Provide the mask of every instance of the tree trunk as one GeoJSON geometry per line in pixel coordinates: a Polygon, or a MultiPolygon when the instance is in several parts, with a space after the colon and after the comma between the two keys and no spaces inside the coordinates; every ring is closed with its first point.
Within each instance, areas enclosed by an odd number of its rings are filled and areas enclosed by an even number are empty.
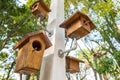
{"type": "Polygon", "coordinates": [[[95,80],[97,80],[97,74],[96,70],[92,68],[94,73],[95,80]]]}
{"type": "Polygon", "coordinates": [[[100,80],[103,80],[102,76],[103,75],[99,73],[99,76],[100,80]]]}
{"type": "Polygon", "coordinates": [[[30,79],[30,75],[27,75],[26,80],[29,80],[30,79]]]}
{"type": "Polygon", "coordinates": [[[20,80],[22,80],[22,74],[20,74],[20,80]]]}
{"type": "MultiPolygon", "coordinates": [[[[97,66],[97,57],[95,57],[93,58],[95,65],[96,68],[97,66]]],[[[97,73],[95,69],[93,69],[95,78],[95,80],[97,80],[97,73]]]]}
{"type": "Polygon", "coordinates": [[[104,74],[103,75],[104,80],[108,80],[108,77],[106,73],[104,74]]]}

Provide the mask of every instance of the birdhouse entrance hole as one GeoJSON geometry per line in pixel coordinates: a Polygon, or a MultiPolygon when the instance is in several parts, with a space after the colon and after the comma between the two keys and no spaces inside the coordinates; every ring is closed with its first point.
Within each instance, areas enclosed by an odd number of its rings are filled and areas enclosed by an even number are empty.
{"type": "Polygon", "coordinates": [[[35,8],[39,5],[37,4],[36,4],[32,7],[35,8]]]}
{"type": "Polygon", "coordinates": [[[42,47],[40,42],[36,40],[37,41],[33,41],[32,46],[34,49],[34,50],[39,51],[40,51],[42,47]]]}

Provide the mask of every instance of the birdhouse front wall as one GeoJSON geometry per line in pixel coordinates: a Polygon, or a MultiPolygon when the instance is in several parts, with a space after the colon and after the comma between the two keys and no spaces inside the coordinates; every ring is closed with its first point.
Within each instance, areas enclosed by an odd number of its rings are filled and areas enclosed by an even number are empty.
{"type": "Polygon", "coordinates": [[[48,15],[48,11],[46,11],[39,3],[39,8],[42,13],[46,16],[48,15]]]}
{"type": "Polygon", "coordinates": [[[45,44],[43,40],[41,39],[39,35],[31,37],[30,38],[28,43],[27,43],[21,48],[20,49],[18,52],[17,60],[16,61],[16,67],[15,71],[17,72],[24,73],[28,73],[32,72],[37,71],[39,70],[42,62],[42,59],[45,48],[45,44]]]}
{"type": "Polygon", "coordinates": [[[41,37],[38,35],[39,36],[34,36],[30,38],[30,43],[29,41],[30,46],[29,51],[30,52],[27,58],[28,58],[28,65],[30,66],[34,66],[35,69],[39,69],[41,61],[42,61],[42,59],[45,48],[46,45],[45,44],[41,37]],[[33,59],[31,59],[32,56],[33,59]],[[30,60],[32,61],[29,61],[30,60]]]}
{"type": "Polygon", "coordinates": [[[34,15],[39,16],[40,15],[41,16],[45,16],[43,17],[47,16],[48,12],[42,7],[44,6],[41,6],[40,2],[36,2],[38,3],[34,4],[34,7],[33,5],[32,11],[34,15]]]}
{"type": "Polygon", "coordinates": [[[25,68],[26,59],[28,54],[28,49],[29,51],[28,47],[28,43],[26,44],[21,48],[19,50],[17,56],[16,64],[15,68],[15,72],[22,73],[20,71],[25,68]]]}
{"type": "Polygon", "coordinates": [[[41,13],[39,9],[39,3],[36,3],[32,8],[32,13],[36,16],[37,16],[41,13]]]}
{"type": "Polygon", "coordinates": [[[82,19],[80,19],[82,23],[82,26],[87,30],[90,32],[91,30],[90,24],[89,20],[88,20],[83,17],[80,18],[82,19]]]}
{"type": "Polygon", "coordinates": [[[78,39],[86,35],[90,32],[90,27],[89,23],[86,23],[85,25],[86,20],[84,18],[80,18],[82,19],[79,19],[73,22],[67,30],[66,28],[66,35],[72,38],[74,38],[78,39]]]}

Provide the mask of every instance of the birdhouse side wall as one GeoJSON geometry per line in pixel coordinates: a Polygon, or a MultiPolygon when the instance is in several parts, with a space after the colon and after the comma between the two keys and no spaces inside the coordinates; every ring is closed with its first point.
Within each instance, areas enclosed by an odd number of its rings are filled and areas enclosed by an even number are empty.
{"type": "Polygon", "coordinates": [[[40,6],[36,6],[36,8],[33,8],[32,13],[36,16],[38,16],[40,14],[39,7],[40,6]]]}
{"type": "Polygon", "coordinates": [[[73,60],[75,59],[67,58],[66,59],[66,71],[72,73],[73,73],[79,72],[80,68],[79,70],[79,61],[73,60]]]}
{"type": "Polygon", "coordinates": [[[48,12],[43,8],[43,5],[42,7],[40,3],[36,3],[36,5],[35,3],[32,9],[32,13],[36,16],[40,15],[41,16],[45,16],[43,17],[47,16],[48,12]]]}
{"type": "Polygon", "coordinates": [[[70,58],[66,58],[66,71],[69,71],[70,67],[70,58]]]}
{"type": "Polygon", "coordinates": [[[28,47],[29,49],[28,45],[29,47],[28,43],[26,44],[22,47],[20,48],[18,52],[16,61],[15,72],[18,72],[25,67],[27,55],[28,55],[28,49],[29,51],[28,47]]]}
{"type": "Polygon", "coordinates": [[[75,32],[68,37],[72,37],[70,38],[76,38],[77,40],[85,36],[89,33],[89,31],[82,27],[81,26],[78,30],[74,31],[75,32]]]}
{"type": "Polygon", "coordinates": [[[70,26],[67,30],[66,28],[66,35],[70,37],[70,38],[74,38],[78,39],[81,38],[89,33],[90,28],[88,27],[90,27],[88,23],[85,25],[84,24],[86,23],[83,23],[84,21],[82,17],[81,19],[79,19],[76,21],[71,25],[70,26]]]}
{"type": "Polygon", "coordinates": [[[49,15],[48,14],[48,13],[40,3],[39,5],[39,9],[44,15],[45,16],[49,15]]]}
{"type": "Polygon", "coordinates": [[[67,30],[66,28],[67,36],[68,36],[78,29],[82,26],[82,22],[79,20],[74,21],[73,23],[70,23],[72,24],[68,26],[70,26],[67,30]]]}

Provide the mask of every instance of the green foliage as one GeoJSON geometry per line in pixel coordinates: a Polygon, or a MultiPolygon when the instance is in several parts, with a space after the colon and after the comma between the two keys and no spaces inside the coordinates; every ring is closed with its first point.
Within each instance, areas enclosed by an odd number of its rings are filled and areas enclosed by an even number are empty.
{"type": "Polygon", "coordinates": [[[100,60],[97,66],[97,70],[100,74],[107,73],[105,72],[111,73],[113,69],[114,64],[113,59],[106,57],[101,59],[100,60]]]}
{"type": "Polygon", "coordinates": [[[106,3],[104,2],[100,2],[94,5],[93,5],[92,9],[93,8],[97,14],[100,14],[100,16],[104,16],[105,15],[109,12],[110,12],[113,6],[113,2],[111,1],[110,1],[106,3]]]}
{"type": "Polygon", "coordinates": [[[0,3],[1,4],[0,7],[0,11],[1,11],[0,15],[2,18],[0,20],[0,43],[1,45],[0,50],[5,47],[5,45],[9,43],[10,39],[13,40],[15,40],[15,35],[16,37],[16,42],[18,39],[18,37],[23,36],[27,33],[38,29],[38,27],[34,24],[32,23],[36,23],[36,18],[33,18],[33,14],[32,16],[30,9],[24,5],[22,6],[17,6],[16,2],[14,0],[6,1],[1,0],[0,3]]]}
{"type": "Polygon", "coordinates": [[[14,66],[11,67],[12,63],[12,62],[15,58],[16,54],[16,52],[12,50],[13,45],[19,41],[24,35],[28,33],[39,29],[36,23],[37,23],[37,19],[32,15],[30,9],[25,5],[19,6],[17,0],[11,0],[7,1],[3,0],[0,0],[0,18],[1,16],[0,23],[0,46],[1,44],[0,49],[0,71],[4,72],[2,73],[4,74],[0,76],[0,80],[7,80],[8,77],[9,79],[10,80],[15,80],[12,78],[13,68],[14,66]],[[2,51],[5,47],[6,48],[5,50],[7,51],[2,51]]]}
{"type": "Polygon", "coordinates": [[[0,61],[4,61],[8,56],[8,53],[4,52],[1,52],[0,55],[0,61]]]}
{"type": "Polygon", "coordinates": [[[114,58],[115,58],[119,66],[120,66],[120,51],[116,51],[114,54],[114,58]]]}

